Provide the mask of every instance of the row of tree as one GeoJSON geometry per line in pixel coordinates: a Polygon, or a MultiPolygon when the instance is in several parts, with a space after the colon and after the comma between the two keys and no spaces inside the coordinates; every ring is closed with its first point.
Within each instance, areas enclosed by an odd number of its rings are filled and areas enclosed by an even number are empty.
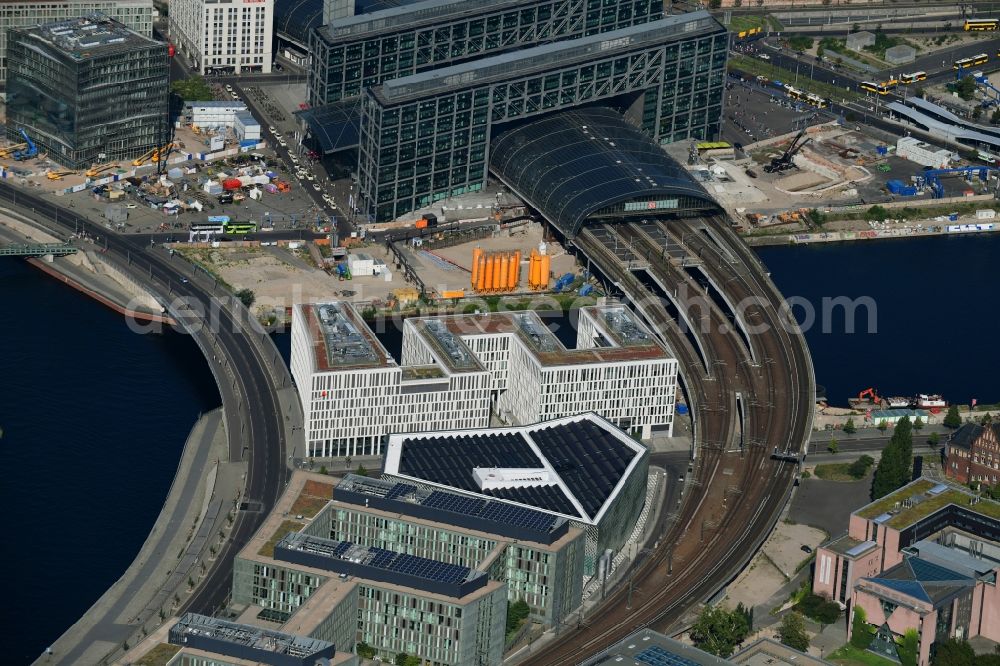
{"type": "Polygon", "coordinates": [[[892,436],[889,442],[883,450],[880,461],[876,467],[871,492],[871,496],[873,500],[881,498],[906,484],[911,480],[912,472],[912,425],[908,417],[904,417],[896,425],[892,436]]]}

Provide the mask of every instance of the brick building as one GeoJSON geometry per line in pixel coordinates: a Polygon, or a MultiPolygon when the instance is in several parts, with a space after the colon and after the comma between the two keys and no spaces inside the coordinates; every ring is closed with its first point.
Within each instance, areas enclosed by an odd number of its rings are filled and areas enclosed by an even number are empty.
{"type": "Polygon", "coordinates": [[[910,628],[919,634],[918,665],[929,665],[935,643],[950,638],[982,637],[1000,642],[1000,591],[997,586],[997,573],[1000,569],[1000,503],[980,497],[967,488],[922,478],[852,513],[847,533],[817,548],[813,592],[830,598],[846,607],[849,617],[855,607],[863,608],[874,637],[870,650],[895,660],[897,643],[910,628]]]}
{"type": "Polygon", "coordinates": [[[964,484],[977,481],[993,486],[1000,482],[1000,423],[992,423],[985,425],[967,423],[958,429],[949,440],[946,447],[947,462],[946,467],[946,475],[964,484]]]}

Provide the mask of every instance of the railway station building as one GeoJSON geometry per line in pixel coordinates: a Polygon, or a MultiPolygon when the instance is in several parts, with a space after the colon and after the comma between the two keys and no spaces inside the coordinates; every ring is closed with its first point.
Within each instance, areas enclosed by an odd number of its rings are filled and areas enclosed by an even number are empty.
{"type": "Polygon", "coordinates": [[[308,83],[311,108],[299,114],[316,148],[326,153],[357,149],[358,205],[370,221],[388,221],[446,198],[480,190],[487,182],[492,141],[527,119],[600,102],[612,108],[659,144],[692,138],[703,140],[718,137],[729,33],[704,10],[664,17],[661,2],[639,1],[569,2],[565,0],[429,0],[337,19],[311,32],[312,67],[308,83]]]}
{"type": "Polygon", "coordinates": [[[348,303],[298,304],[293,309],[291,367],[304,413],[308,456],[323,457],[382,455],[388,435],[405,432],[486,428],[494,411],[506,424],[528,424],[592,410],[619,427],[648,439],[654,429],[672,432],[677,384],[677,362],[633,312],[623,305],[600,305],[581,309],[576,348],[566,348],[533,311],[409,318],[404,324],[401,364],[396,362],[348,303]]]}
{"type": "Polygon", "coordinates": [[[167,142],[169,135],[169,63],[166,44],[144,36],[101,14],[26,28],[11,29],[8,33],[7,57],[6,138],[15,143],[22,143],[22,129],[50,159],[71,169],[85,168],[95,163],[131,159],[167,142]]]}
{"type": "Polygon", "coordinates": [[[645,506],[648,475],[648,449],[592,412],[514,428],[398,434],[390,436],[383,467],[385,477],[432,490],[445,490],[479,500],[496,499],[562,518],[587,533],[583,572],[588,577],[598,573],[601,556],[622,550],[645,506]]]}
{"type": "Polygon", "coordinates": [[[971,491],[967,487],[921,478],[851,514],[848,533],[821,546],[816,552],[813,591],[837,601],[851,613],[856,608],[862,609],[872,640],[869,649],[897,661],[896,643],[909,630],[917,630],[919,637],[918,664],[929,665],[935,642],[951,639],[968,639],[981,636],[992,641],[1000,641],[1000,593],[997,588],[997,575],[1000,570],[1000,504],[971,491]]]}

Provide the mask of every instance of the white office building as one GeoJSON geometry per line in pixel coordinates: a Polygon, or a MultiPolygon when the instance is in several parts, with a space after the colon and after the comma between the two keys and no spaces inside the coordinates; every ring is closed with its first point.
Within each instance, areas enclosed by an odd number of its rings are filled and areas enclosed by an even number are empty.
{"type": "Polygon", "coordinates": [[[274,0],[172,0],[170,4],[170,34],[175,46],[191,64],[192,68],[203,74],[218,73],[270,73],[273,59],[273,34],[274,0]]]}
{"type": "Polygon", "coordinates": [[[5,0],[0,3],[0,82],[6,82],[7,66],[6,58],[7,34],[9,28],[22,28],[72,19],[97,12],[102,13],[145,37],[152,38],[153,18],[157,15],[152,0],[5,0]]]}
{"type": "Polygon", "coordinates": [[[347,303],[313,305],[296,305],[293,312],[291,365],[305,416],[308,455],[322,457],[381,455],[388,435],[393,433],[487,427],[493,411],[506,423],[520,425],[586,412],[595,412],[622,428],[649,437],[655,428],[672,432],[676,387],[677,362],[627,308],[618,304],[581,308],[576,349],[567,349],[532,311],[406,319],[404,325],[401,364],[397,364],[347,303]]]}

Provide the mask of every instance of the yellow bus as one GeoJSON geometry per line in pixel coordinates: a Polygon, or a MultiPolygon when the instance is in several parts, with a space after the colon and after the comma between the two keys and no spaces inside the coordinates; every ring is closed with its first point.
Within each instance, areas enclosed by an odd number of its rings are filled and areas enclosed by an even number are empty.
{"type": "Polygon", "coordinates": [[[965,31],[996,31],[1000,25],[1000,20],[996,19],[970,19],[965,21],[964,28],[965,31]]]}
{"type": "Polygon", "coordinates": [[[889,88],[886,84],[868,81],[860,83],[859,87],[863,90],[881,95],[887,95],[889,92],[889,88]]]}
{"type": "Polygon", "coordinates": [[[927,76],[925,72],[921,71],[910,73],[905,73],[900,76],[900,82],[904,84],[911,84],[920,81],[926,80],[927,76]]]}
{"type": "Polygon", "coordinates": [[[988,56],[985,52],[971,57],[956,60],[953,65],[953,69],[959,70],[970,67],[984,64],[988,62],[988,56]]]}

